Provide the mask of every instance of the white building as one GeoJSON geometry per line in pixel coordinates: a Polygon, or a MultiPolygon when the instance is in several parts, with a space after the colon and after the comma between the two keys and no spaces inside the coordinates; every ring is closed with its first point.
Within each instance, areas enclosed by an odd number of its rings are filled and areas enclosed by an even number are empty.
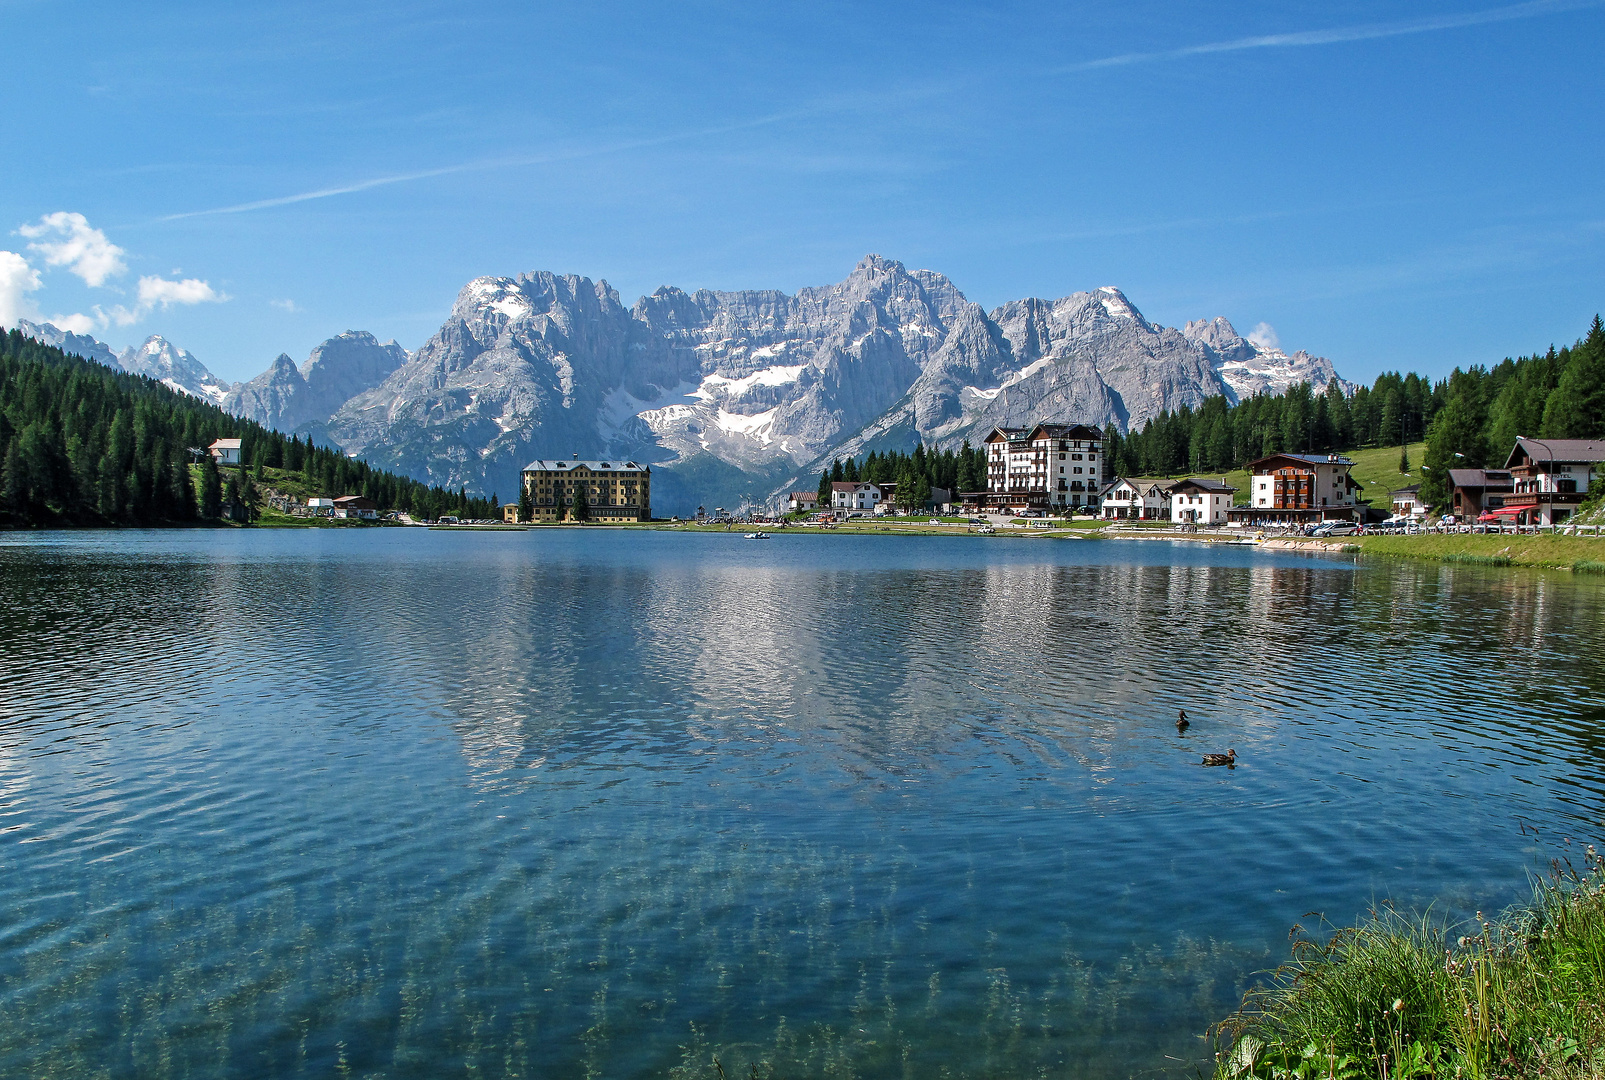
{"type": "Polygon", "coordinates": [[[879,486],[873,483],[858,481],[832,482],[831,487],[831,508],[837,510],[860,511],[873,511],[884,497],[879,486]]]}
{"type": "Polygon", "coordinates": [[[818,509],[818,496],[816,491],[795,491],[788,494],[787,506],[788,512],[813,511],[818,509]]]}
{"type": "Polygon", "coordinates": [[[1033,428],[996,428],[984,441],[987,465],[987,492],[964,494],[964,501],[985,508],[1017,513],[1022,511],[1061,512],[1080,510],[1097,513],[1099,492],[1105,487],[1104,434],[1096,427],[1039,423],[1033,428]]]}
{"type": "Polygon", "coordinates": [[[1170,493],[1171,506],[1170,513],[1172,522],[1188,524],[1224,524],[1231,509],[1236,489],[1219,480],[1204,478],[1187,478],[1175,484],[1170,493]]]}
{"type": "Polygon", "coordinates": [[[1428,512],[1428,507],[1421,497],[1420,485],[1415,485],[1390,492],[1390,500],[1393,514],[1398,517],[1423,518],[1428,512]]]}
{"type": "Polygon", "coordinates": [[[1168,520],[1171,512],[1171,489],[1174,483],[1167,481],[1137,480],[1125,478],[1118,478],[1101,494],[1100,515],[1107,520],[1168,520]]]}
{"type": "Polygon", "coordinates": [[[237,466],[241,464],[241,448],[242,440],[237,438],[221,438],[214,441],[209,448],[209,452],[219,465],[230,465],[237,466]]]}
{"type": "Polygon", "coordinates": [[[1529,524],[1554,525],[1567,522],[1586,498],[1594,479],[1594,472],[1605,459],[1605,440],[1519,438],[1505,465],[1512,475],[1514,491],[1505,497],[1501,513],[1515,516],[1529,524]]]}

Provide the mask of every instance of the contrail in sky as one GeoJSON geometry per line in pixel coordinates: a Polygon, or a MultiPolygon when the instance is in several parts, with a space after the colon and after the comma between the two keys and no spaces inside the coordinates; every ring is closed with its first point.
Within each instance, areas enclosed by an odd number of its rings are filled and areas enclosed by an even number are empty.
{"type": "Polygon", "coordinates": [[[171,214],[153,219],[159,223],[215,215],[242,213],[353,193],[389,185],[459,173],[554,163],[661,145],[765,126],[809,113],[813,110],[800,109],[715,127],[539,155],[482,160],[358,181],[349,184],[222,207],[171,214]]]}
{"type": "Polygon", "coordinates": [[[1600,0],[1531,0],[1514,5],[1472,12],[1387,23],[1374,23],[1330,29],[1255,36],[1152,52],[1134,52],[1070,64],[1052,69],[1048,74],[1064,74],[1206,55],[1267,48],[1306,47],[1387,38],[1529,18],[1549,14],[1599,6],[1600,0]]]}
{"type": "MultiPolygon", "coordinates": [[[[1530,0],[1513,5],[1471,12],[1386,23],[1374,23],[1327,29],[1255,36],[1149,52],[1134,52],[1068,64],[1039,73],[1051,76],[1255,49],[1305,47],[1388,38],[1509,21],[1600,6],[1605,0],[1530,0]]],[[[199,217],[249,212],[364,191],[385,186],[459,173],[557,163],[771,125],[785,120],[839,108],[840,104],[809,107],[716,127],[534,156],[483,160],[362,180],[343,185],[222,207],[171,214],[156,219],[158,223],[199,217]]]]}

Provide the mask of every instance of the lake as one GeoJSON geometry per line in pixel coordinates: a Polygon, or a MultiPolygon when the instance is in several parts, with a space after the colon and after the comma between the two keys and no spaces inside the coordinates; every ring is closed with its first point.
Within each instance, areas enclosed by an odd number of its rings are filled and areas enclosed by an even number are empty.
{"type": "Polygon", "coordinates": [[[955,1077],[1187,1075],[1213,1051],[1203,1036],[1262,971],[1285,959],[1291,926],[1350,922],[1384,898],[1460,917],[1520,900],[1551,858],[1605,834],[1605,582],[1558,573],[1290,554],[1169,542],[783,535],[762,544],[727,535],[559,529],[485,533],[373,530],[103,532],[0,536],[0,1075],[39,1077],[716,1077],[774,1076],[955,1077]],[[1231,749],[1237,768],[1201,768],[1201,754],[1231,749]]]}

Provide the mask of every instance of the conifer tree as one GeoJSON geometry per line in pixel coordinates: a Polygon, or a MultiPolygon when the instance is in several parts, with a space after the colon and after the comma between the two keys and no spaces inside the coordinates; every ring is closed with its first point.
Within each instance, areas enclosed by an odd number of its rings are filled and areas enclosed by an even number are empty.
{"type": "Polygon", "coordinates": [[[222,508],[222,493],[221,482],[216,462],[211,454],[207,452],[201,464],[201,491],[199,514],[203,519],[214,520],[221,516],[222,508]]]}
{"type": "Polygon", "coordinates": [[[534,522],[534,508],[533,499],[529,487],[520,477],[520,493],[518,503],[518,521],[523,522],[534,522]]]}
{"type": "Polygon", "coordinates": [[[1605,436],[1605,327],[1597,313],[1586,338],[1573,349],[1553,393],[1549,395],[1543,418],[1543,436],[1555,438],[1597,438],[1605,436]]]}

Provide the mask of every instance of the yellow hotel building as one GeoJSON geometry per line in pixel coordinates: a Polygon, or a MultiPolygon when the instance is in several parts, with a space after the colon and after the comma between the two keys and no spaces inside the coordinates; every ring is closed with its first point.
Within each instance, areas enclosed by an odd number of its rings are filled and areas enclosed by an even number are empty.
{"type": "Polygon", "coordinates": [[[650,468],[630,461],[582,460],[576,458],[572,460],[536,460],[522,469],[522,481],[533,505],[535,522],[561,521],[571,516],[575,490],[583,492],[591,521],[604,522],[650,521],[650,468]]]}

